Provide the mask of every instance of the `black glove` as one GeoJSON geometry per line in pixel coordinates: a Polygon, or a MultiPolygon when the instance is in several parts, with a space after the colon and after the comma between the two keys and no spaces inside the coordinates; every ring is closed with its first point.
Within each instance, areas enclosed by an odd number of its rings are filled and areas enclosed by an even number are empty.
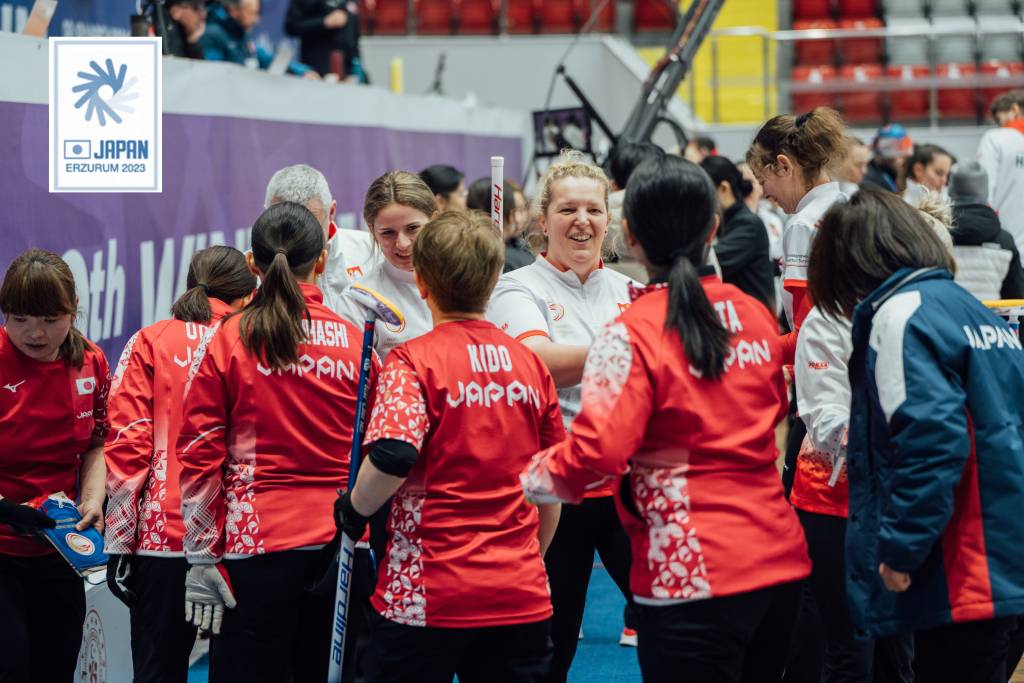
{"type": "Polygon", "coordinates": [[[360,515],[352,505],[349,490],[343,493],[339,491],[339,495],[334,504],[334,519],[337,528],[356,543],[362,538],[371,518],[360,515]]]}
{"type": "Polygon", "coordinates": [[[7,499],[0,499],[0,522],[10,526],[17,532],[21,534],[30,534],[45,529],[56,527],[56,522],[44,513],[32,507],[15,503],[7,499]]]}
{"type": "Polygon", "coordinates": [[[137,601],[137,595],[134,590],[134,582],[132,562],[133,556],[121,554],[109,554],[106,578],[108,586],[112,594],[129,608],[133,607],[137,601]]]}

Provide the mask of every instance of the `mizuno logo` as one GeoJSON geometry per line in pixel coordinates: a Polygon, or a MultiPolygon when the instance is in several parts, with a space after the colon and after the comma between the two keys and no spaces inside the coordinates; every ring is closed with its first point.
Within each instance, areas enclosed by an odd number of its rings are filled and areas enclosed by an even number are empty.
{"type": "Polygon", "coordinates": [[[22,381],[15,384],[4,384],[3,388],[8,390],[12,393],[16,393],[17,390],[20,385],[24,384],[26,380],[22,380],[22,381]]]}

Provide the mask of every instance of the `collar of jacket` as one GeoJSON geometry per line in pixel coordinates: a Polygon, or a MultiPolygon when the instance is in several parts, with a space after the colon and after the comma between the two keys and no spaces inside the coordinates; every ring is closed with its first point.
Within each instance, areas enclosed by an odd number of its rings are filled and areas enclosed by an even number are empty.
{"type": "Polygon", "coordinates": [[[894,273],[857,305],[853,313],[854,341],[855,347],[862,347],[864,340],[860,338],[870,327],[870,322],[882,304],[908,285],[912,283],[935,279],[943,279],[952,280],[953,276],[949,271],[943,268],[923,268],[919,269],[903,268],[894,273]]]}

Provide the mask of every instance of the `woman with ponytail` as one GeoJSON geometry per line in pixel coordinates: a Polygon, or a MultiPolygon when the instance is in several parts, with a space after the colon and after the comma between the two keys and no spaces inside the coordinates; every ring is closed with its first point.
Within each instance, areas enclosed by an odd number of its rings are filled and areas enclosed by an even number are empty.
{"type": "Polygon", "coordinates": [[[566,442],[538,453],[521,478],[528,497],[538,503],[579,502],[587,490],[611,481],[616,492],[618,514],[629,535],[633,551],[630,584],[639,617],[639,659],[644,681],[734,682],[780,680],[799,600],[799,583],[811,571],[800,525],[784,497],[775,466],[774,428],[787,412],[781,353],[774,317],[760,302],[718,279],[704,263],[717,223],[714,186],[697,165],[674,156],[642,163],[628,182],[623,208],[623,227],[627,245],[648,270],[652,284],[637,293],[631,307],[602,330],[590,348],[583,377],[582,406],[566,442]]]}
{"type": "Polygon", "coordinates": [[[307,584],[322,572],[320,549],[332,540],[335,530],[331,512],[337,489],[346,487],[355,416],[362,333],[326,308],[316,281],[326,265],[325,234],[315,217],[299,203],[283,202],[266,209],[253,226],[248,265],[262,282],[251,303],[239,314],[224,319],[217,333],[203,340],[193,362],[177,444],[185,534],[184,551],[189,568],[185,584],[185,619],[214,634],[210,652],[210,679],[247,681],[326,680],[333,610],[333,595],[307,592],[307,584]]]}
{"type": "MultiPolygon", "coordinates": [[[[538,220],[547,240],[547,248],[533,264],[501,276],[488,307],[487,318],[540,356],[554,377],[566,427],[580,409],[580,382],[589,346],[605,324],[614,319],[629,303],[630,278],[603,266],[602,251],[609,228],[609,181],[601,169],[586,161],[579,152],[564,152],[561,159],[549,166],[539,184],[537,195],[538,220]]],[[[564,683],[576,651],[595,551],[627,601],[621,645],[636,645],[628,578],[630,559],[629,541],[616,515],[610,485],[590,489],[581,504],[563,507],[554,540],[545,556],[553,603],[552,636],[554,647],[549,683],[564,683]]]]}
{"type": "Polygon", "coordinates": [[[103,446],[109,426],[106,413],[109,368],[103,352],[84,337],[73,325],[79,307],[74,278],[68,265],[55,253],[34,249],[19,255],[10,265],[0,287],[0,307],[5,323],[0,329],[0,621],[3,625],[3,654],[0,658],[0,681],[69,681],[75,677],[86,609],[83,580],[37,531],[54,527],[54,521],[35,509],[48,496],[61,491],[77,503],[82,517],[76,529],[103,528],[104,473],[103,446]]]}
{"type": "Polygon", "coordinates": [[[768,200],[775,201],[789,215],[783,234],[783,284],[782,303],[791,332],[782,339],[786,364],[792,364],[798,330],[813,304],[807,293],[807,263],[818,220],[834,203],[848,199],[829,176],[828,166],[833,160],[844,156],[847,143],[846,127],[840,115],[830,108],[819,107],[800,116],[778,115],[762,125],[745,157],[768,200]]]}
{"type": "Polygon", "coordinates": [[[723,282],[736,285],[741,290],[759,300],[770,310],[775,310],[774,282],[774,263],[770,260],[768,232],[760,217],[749,209],[743,200],[753,189],[753,185],[730,160],[721,156],[708,156],[699,165],[709,176],[715,185],[718,202],[723,214],[723,224],[718,234],[714,249],[721,269],[723,282]]]}
{"type": "Polygon", "coordinates": [[[183,555],[184,527],[180,513],[179,464],[175,449],[182,416],[182,399],[189,371],[201,339],[215,330],[222,318],[243,307],[257,285],[241,251],[227,246],[214,246],[195,253],[190,264],[186,290],[171,307],[172,318],[143,328],[129,339],[113,377],[109,411],[111,427],[105,452],[107,470],[106,551],[110,557],[106,579],[111,590],[130,610],[133,665],[137,681],[186,681],[196,629],[184,619],[184,580],[188,567],[183,555]]]}

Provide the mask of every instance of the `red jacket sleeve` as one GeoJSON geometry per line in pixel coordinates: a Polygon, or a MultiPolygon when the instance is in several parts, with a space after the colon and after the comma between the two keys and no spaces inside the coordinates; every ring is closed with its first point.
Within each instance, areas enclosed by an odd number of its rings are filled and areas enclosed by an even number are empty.
{"type": "Polygon", "coordinates": [[[137,332],[126,345],[114,376],[108,408],[111,427],[104,451],[107,470],[106,486],[108,501],[106,515],[105,545],[107,553],[130,554],[135,552],[137,543],[138,506],[150,474],[153,454],[153,347],[137,332]]]}
{"type": "Polygon", "coordinates": [[[218,562],[223,554],[224,542],[225,500],[223,481],[223,466],[227,456],[228,401],[229,397],[225,382],[226,366],[230,361],[230,341],[223,335],[213,335],[212,331],[199,343],[183,403],[183,420],[176,451],[181,466],[180,483],[182,498],[182,512],[185,529],[184,546],[186,557],[191,564],[208,564],[218,562]]]}
{"type": "Polygon", "coordinates": [[[781,336],[783,356],[783,364],[792,366],[795,360],[796,346],[800,328],[804,320],[814,305],[805,281],[787,281],[785,288],[792,296],[793,302],[793,308],[794,328],[791,332],[781,336]]]}
{"type": "Polygon", "coordinates": [[[579,502],[588,490],[605,484],[610,478],[621,476],[627,469],[629,459],[641,444],[653,407],[653,391],[647,370],[638,356],[625,323],[617,322],[606,327],[594,341],[589,351],[583,375],[581,411],[573,422],[570,435],[562,442],[538,453],[521,477],[527,497],[536,503],[579,502]]]}

